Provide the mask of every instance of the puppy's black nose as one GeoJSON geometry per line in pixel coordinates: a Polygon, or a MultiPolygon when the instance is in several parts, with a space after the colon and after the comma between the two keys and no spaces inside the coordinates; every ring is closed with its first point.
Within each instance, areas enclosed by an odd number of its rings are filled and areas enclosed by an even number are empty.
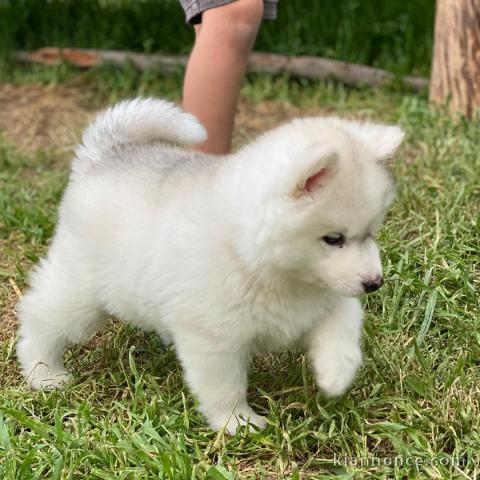
{"type": "Polygon", "coordinates": [[[362,282],[362,285],[366,293],[370,293],[375,291],[379,289],[383,284],[383,279],[384,278],[379,275],[372,280],[366,281],[367,282],[362,282]]]}

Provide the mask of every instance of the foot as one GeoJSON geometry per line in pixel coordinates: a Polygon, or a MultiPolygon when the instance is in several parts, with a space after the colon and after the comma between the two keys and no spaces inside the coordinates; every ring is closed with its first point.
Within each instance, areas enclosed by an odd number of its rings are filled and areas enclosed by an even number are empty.
{"type": "Polygon", "coordinates": [[[266,418],[257,414],[247,405],[247,406],[241,408],[237,407],[234,411],[227,414],[211,415],[207,415],[211,428],[216,431],[221,430],[223,427],[229,435],[235,435],[236,431],[239,427],[248,425],[249,431],[253,432],[257,430],[265,428],[266,424],[266,418]]]}
{"type": "Polygon", "coordinates": [[[362,362],[362,353],[358,344],[353,342],[338,342],[327,346],[323,350],[316,353],[314,363],[317,384],[327,397],[333,397],[342,395],[352,383],[356,373],[362,362]]]}
{"type": "Polygon", "coordinates": [[[59,367],[55,368],[51,368],[47,365],[43,363],[37,363],[33,368],[28,371],[24,371],[24,375],[28,384],[34,389],[39,389],[52,390],[69,382],[72,376],[63,368],[59,367]]]}

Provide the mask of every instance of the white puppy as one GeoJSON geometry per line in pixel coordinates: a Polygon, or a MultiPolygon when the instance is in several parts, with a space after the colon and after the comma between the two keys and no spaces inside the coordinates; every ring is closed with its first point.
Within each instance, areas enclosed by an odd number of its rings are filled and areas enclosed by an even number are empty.
{"type": "Polygon", "coordinates": [[[24,374],[33,388],[55,387],[68,378],[62,359],[66,344],[86,341],[110,315],[157,332],[165,340],[173,342],[191,388],[211,427],[233,433],[238,426],[248,422],[262,428],[266,422],[248,406],[246,395],[249,357],[254,353],[276,350],[301,343],[308,349],[319,387],[328,395],[340,395],[350,385],[361,362],[360,339],[363,312],[357,297],[382,286],[382,268],[374,238],[393,195],[393,182],[382,163],[399,147],[404,133],[397,127],[353,122],[335,118],[308,118],[295,120],[265,134],[234,155],[211,156],[170,146],[166,142],[191,145],[207,138],[204,129],[193,117],[167,102],[148,98],[123,102],[100,115],[86,131],[73,163],[71,178],[62,201],[58,226],[48,253],[34,272],[29,290],[18,305],[21,321],[18,355],[24,374]]]}

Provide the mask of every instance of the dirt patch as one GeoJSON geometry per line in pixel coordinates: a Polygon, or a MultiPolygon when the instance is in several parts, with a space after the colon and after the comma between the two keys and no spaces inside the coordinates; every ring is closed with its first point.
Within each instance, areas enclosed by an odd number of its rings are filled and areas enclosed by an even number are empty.
{"type": "MultiPolygon", "coordinates": [[[[91,103],[83,100],[91,94],[86,88],[58,86],[0,84],[0,129],[5,131],[7,137],[21,149],[31,152],[41,149],[52,149],[62,152],[71,152],[79,140],[82,130],[93,117],[96,111],[105,106],[100,104],[92,108],[91,103]]],[[[323,113],[319,108],[300,108],[290,104],[270,101],[254,104],[241,100],[235,124],[234,146],[238,146],[260,133],[294,117],[323,113]]]]}
{"type": "Polygon", "coordinates": [[[325,115],[330,113],[328,110],[317,107],[303,108],[284,102],[265,101],[256,105],[243,99],[240,103],[235,122],[234,146],[237,146],[253,138],[260,133],[267,131],[287,121],[296,117],[303,117],[313,115],[325,115]]]}
{"type": "Polygon", "coordinates": [[[34,151],[40,149],[53,149],[67,150],[72,149],[78,141],[81,130],[88,121],[92,114],[86,107],[82,100],[84,92],[76,88],[66,88],[61,86],[25,85],[0,84],[0,129],[5,130],[7,138],[14,142],[19,148],[28,151],[34,151]]]}
{"type": "Polygon", "coordinates": [[[11,341],[17,325],[17,316],[14,308],[21,295],[17,285],[15,283],[12,278],[9,278],[0,289],[0,295],[2,306],[0,310],[0,342],[4,342],[11,341]]]}

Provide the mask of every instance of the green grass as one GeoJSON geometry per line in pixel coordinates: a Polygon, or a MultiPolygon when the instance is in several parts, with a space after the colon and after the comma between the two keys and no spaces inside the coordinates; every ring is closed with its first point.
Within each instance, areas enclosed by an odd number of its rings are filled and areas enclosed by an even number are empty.
{"type": "MultiPolygon", "coordinates": [[[[333,2],[328,0],[280,0],[277,20],[263,23],[256,46],[258,50],[298,55],[305,54],[322,56],[382,67],[399,74],[416,73],[428,76],[433,40],[434,0],[341,0],[333,2]]],[[[193,41],[193,30],[184,23],[183,12],[176,0],[35,0],[0,0],[0,50],[31,49],[47,46],[68,46],[179,53],[189,52],[193,41]]]]}
{"type": "MultiPolygon", "coordinates": [[[[480,132],[476,122],[453,121],[442,112],[430,108],[424,98],[386,90],[349,90],[335,84],[288,82],[281,78],[251,77],[242,94],[249,102],[273,101],[277,103],[332,108],[336,113],[401,123],[408,136],[393,166],[398,183],[398,196],[380,236],[387,285],[365,301],[366,315],[364,342],[365,362],[351,390],[342,398],[330,401],[318,394],[307,362],[300,352],[292,351],[257,359],[252,367],[250,399],[256,410],[268,416],[269,428],[257,433],[239,432],[234,438],[214,433],[206,427],[182,379],[181,369],[172,350],[162,347],[156,336],[113,323],[86,346],[72,348],[66,355],[67,366],[74,372],[74,382],[64,389],[49,393],[27,391],[19,376],[14,356],[14,332],[0,332],[0,479],[120,478],[125,479],[162,478],[176,479],[285,478],[404,478],[475,479],[480,475],[480,348],[478,247],[480,203],[480,132]],[[400,465],[360,465],[361,457],[412,458],[420,466],[400,465]],[[337,457],[357,457],[357,465],[345,466],[334,462],[337,457]]],[[[12,281],[24,289],[28,271],[45,250],[55,224],[56,207],[67,178],[67,167],[56,152],[22,154],[4,138],[0,140],[0,298],[2,318],[10,319],[13,299],[12,281]]],[[[155,93],[165,89],[172,98],[179,97],[180,79],[132,76],[122,80],[110,72],[97,72],[97,87],[89,87],[100,103],[138,92],[155,93]]],[[[49,78],[47,73],[37,71],[30,79],[49,78]]],[[[67,74],[67,83],[80,80],[67,74]]],[[[82,77],[87,86],[94,80],[82,77]]]]}

